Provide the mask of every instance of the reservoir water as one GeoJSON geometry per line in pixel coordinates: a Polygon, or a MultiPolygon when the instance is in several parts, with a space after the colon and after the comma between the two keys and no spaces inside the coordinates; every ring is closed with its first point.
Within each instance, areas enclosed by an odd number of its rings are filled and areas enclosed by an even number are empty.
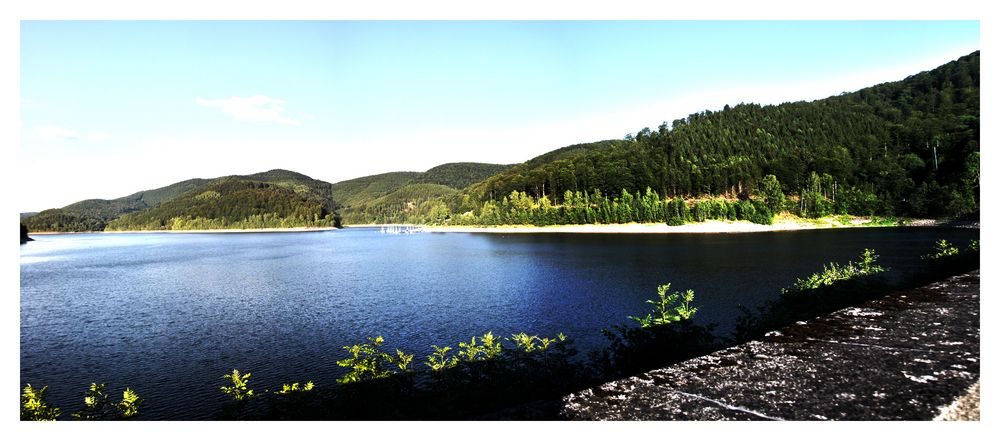
{"type": "Polygon", "coordinates": [[[864,247],[875,248],[882,264],[901,274],[913,270],[935,240],[944,238],[962,246],[979,237],[979,230],[927,228],[867,228],[743,234],[508,234],[437,233],[383,235],[377,229],[355,228],[305,233],[192,234],[83,234],[35,236],[36,241],[20,246],[20,381],[37,387],[49,385],[48,400],[67,414],[81,408],[83,393],[91,382],[105,382],[116,400],[125,386],[133,386],[145,401],[141,419],[210,419],[223,402],[221,376],[235,369],[252,372],[251,387],[259,390],[280,388],[281,383],[314,380],[319,387],[332,384],[344,372],[335,361],[346,357],[342,346],[362,341],[365,336],[383,335],[388,349],[400,348],[417,354],[413,364],[422,368],[431,344],[452,345],[488,331],[505,336],[522,331],[547,337],[563,331],[582,353],[605,345],[600,329],[628,322],[627,316],[644,313],[659,284],[670,282],[675,290],[694,289],[698,322],[718,324],[721,335],[730,333],[741,304],[752,307],[777,297],[780,288],[821,268],[822,263],[855,259],[864,247]]]}

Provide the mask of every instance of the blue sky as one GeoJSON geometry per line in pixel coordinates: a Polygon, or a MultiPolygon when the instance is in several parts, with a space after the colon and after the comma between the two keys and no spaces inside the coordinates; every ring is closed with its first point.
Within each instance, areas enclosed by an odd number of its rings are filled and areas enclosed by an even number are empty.
{"type": "Polygon", "coordinates": [[[633,22],[483,22],[314,22],[24,21],[20,31],[21,163],[24,170],[46,170],[48,183],[23,189],[20,211],[36,211],[94,197],[112,198],[194,177],[211,177],[286,168],[332,182],[386,171],[421,170],[450,161],[514,163],[572,143],[614,138],[698,111],[741,102],[779,103],[784,101],[821,98],[930,69],[980,48],[978,21],[735,22],[671,21],[633,22]]]}

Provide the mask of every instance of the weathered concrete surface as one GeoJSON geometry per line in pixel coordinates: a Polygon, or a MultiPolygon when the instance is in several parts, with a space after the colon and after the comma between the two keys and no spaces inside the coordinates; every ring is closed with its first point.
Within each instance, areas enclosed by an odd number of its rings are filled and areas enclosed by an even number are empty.
{"type": "MultiPolygon", "coordinates": [[[[771,333],[761,341],[754,341],[634,377],[619,380],[564,397],[560,416],[571,419],[600,420],[931,420],[944,414],[957,397],[967,395],[980,376],[979,271],[975,271],[918,289],[908,290],[771,333]]],[[[978,416],[978,392],[971,412],[968,408],[965,414],[978,416]]]]}

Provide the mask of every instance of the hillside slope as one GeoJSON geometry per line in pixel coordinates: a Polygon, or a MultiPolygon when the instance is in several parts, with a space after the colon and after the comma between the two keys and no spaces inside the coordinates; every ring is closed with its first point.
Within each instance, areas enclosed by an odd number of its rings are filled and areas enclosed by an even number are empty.
{"type": "Polygon", "coordinates": [[[816,101],[773,105],[741,104],[718,111],[705,111],[661,125],[657,130],[644,129],[622,141],[607,141],[602,148],[579,149],[575,154],[547,153],[471,186],[469,194],[479,200],[498,200],[516,190],[534,198],[546,196],[554,203],[562,203],[564,191],[599,191],[606,195],[644,192],[647,187],[663,196],[727,195],[738,198],[753,194],[764,176],[775,174],[785,194],[818,193],[832,205],[836,198],[850,211],[919,216],[961,216],[978,212],[979,108],[979,51],[939,67],[907,78],[816,101]]]}
{"type": "Polygon", "coordinates": [[[246,176],[229,176],[213,179],[191,179],[156,189],[143,191],[112,200],[91,199],[74,203],[62,208],[46,210],[22,220],[31,231],[81,231],[245,228],[320,226],[340,225],[336,205],[331,196],[331,184],[297,173],[285,170],[271,170],[246,176]]]}
{"type": "Polygon", "coordinates": [[[331,197],[331,185],[304,175],[284,170],[271,171],[245,176],[228,176],[215,179],[149,209],[127,214],[108,222],[106,230],[170,230],[244,228],[273,228],[339,226],[339,216],[336,212],[336,205],[331,197]]]}
{"type": "Polygon", "coordinates": [[[341,213],[346,224],[392,223],[405,222],[428,222],[448,216],[442,210],[445,206],[443,200],[455,196],[464,187],[487,178],[510,168],[510,165],[479,163],[447,163],[432,168],[424,172],[394,172],[362,177],[333,184],[333,196],[341,205],[341,213]]]}

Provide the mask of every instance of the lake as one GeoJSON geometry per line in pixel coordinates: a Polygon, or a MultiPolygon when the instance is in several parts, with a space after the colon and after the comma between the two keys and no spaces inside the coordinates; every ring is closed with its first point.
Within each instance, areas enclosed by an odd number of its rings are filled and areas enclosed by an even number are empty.
{"type": "Polygon", "coordinates": [[[549,337],[563,331],[582,353],[605,345],[600,329],[628,322],[627,316],[644,313],[659,284],[670,282],[675,290],[694,289],[698,323],[719,323],[719,333],[729,335],[741,304],[753,307],[778,296],[779,289],[821,268],[824,262],[854,260],[866,246],[877,250],[881,264],[899,272],[912,271],[936,239],[945,238],[961,246],[979,237],[979,229],[866,228],[737,234],[529,234],[435,233],[385,235],[367,228],[301,233],[191,234],[95,234],[43,235],[20,247],[20,384],[49,385],[48,399],[66,415],[81,408],[83,393],[91,382],[105,382],[116,400],[125,386],[133,386],[145,402],[141,419],[210,419],[225,399],[219,391],[223,375],[235,368],[253,373],[249,385],[258,390],[312,379],[320,387],[333,384],[344,371],[335,362],[346,354],[342,347],[376,335],[383,335],[390,350],[398,347],[417,354],[413,364],[422,368],[431,344],[457,346],[458,342],[488,331],[505,336],[522,331],[549,337]]]}

